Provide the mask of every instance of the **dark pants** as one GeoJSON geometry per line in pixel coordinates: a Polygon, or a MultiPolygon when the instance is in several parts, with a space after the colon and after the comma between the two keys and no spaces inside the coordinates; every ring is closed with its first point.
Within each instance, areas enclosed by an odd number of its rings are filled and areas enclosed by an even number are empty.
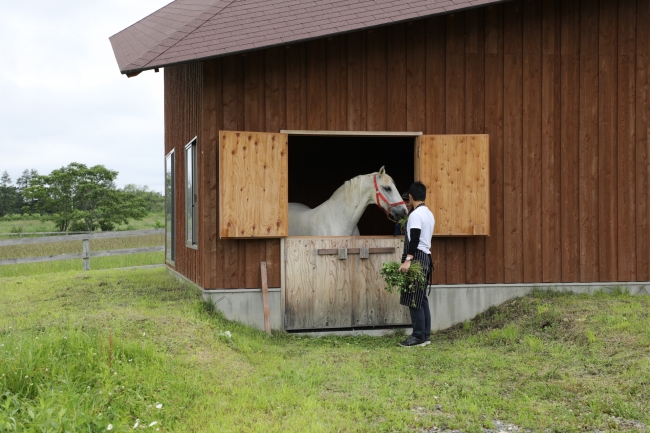
{"type": "Polygon", "coordinates": [[[417,309],[409,307],[413,330],[412,336],[424,341],[425,339],[430,337],[431,327],[431,317],[427,295],[425,290],[423,301],[422,299],[422,308],[417,309]]]}

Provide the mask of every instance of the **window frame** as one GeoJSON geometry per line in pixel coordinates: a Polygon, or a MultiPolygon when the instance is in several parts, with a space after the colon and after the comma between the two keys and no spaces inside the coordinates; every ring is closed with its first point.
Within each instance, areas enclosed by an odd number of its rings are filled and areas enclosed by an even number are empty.
{"type": "Polygon", "coordinates": [[[176,210],[175,206],[176,202],[175,193],[176,193],[175,182],[176,178],[175,155],[173,148],[165,157],[164,163],[165,193],[165,262],[175,267],[176,237],[176,210]],[[171,177],[168,180],[168,171],[171,177]]]}
{"type": "Polygon", "coordinates": [[[186,218],[185,231],[185,243],[188,248],[198,249],[198,189],[197,180],[198,176],[197,171],[198,164],[197,145],[197,137],[195,137],[184,147],[185,165],[185,181],[184,185],[185,197],[185,214],[186,218]]]}

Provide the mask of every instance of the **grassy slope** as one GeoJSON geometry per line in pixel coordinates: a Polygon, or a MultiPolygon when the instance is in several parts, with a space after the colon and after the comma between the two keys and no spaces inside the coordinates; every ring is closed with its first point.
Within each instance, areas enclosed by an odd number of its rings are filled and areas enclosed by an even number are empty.
{"type": "Polygon", "coordinates": [[[650,297],[630,297],[623,294],[588,296],[538,294],[511,302],[459,327],[434,335],[429,347],[406,349],[396,347],[399,337],[331,337],[315,339],[278,333],[269,338],[265,334],[225,320],[204,305],[195,291],[167,276],[163,270],[101,271],[0,279],[0,373],[0,432],[13,415],[21,432],[49,425],[51,431],[98,431],[113,423],[115,432],[130,429],[138,419],[166,431],[281,431],[285,432],[376,431],[417,431],[434,426],[447,426],[473,432],[489,426],[494,418],[537,430],[576,431],[613,428],[612,416],[650,423],[650,297]],[[232,338],[221,335],[224,330],[232,331],[232,338]]]}

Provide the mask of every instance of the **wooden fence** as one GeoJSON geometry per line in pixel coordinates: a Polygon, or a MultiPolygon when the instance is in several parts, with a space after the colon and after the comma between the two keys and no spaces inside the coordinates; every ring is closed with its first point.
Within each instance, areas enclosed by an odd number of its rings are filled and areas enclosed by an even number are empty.
{"type": "Polygon", "coordinates": [[[66,236],[78,234],[92,234],[92,232],[86,231],[81,231],[77,232],[16,232],[0,233],[0,237],[15,236],[21,237],[26,236],[26,237],[39,236],[51,236],[55,235],[66,236]]]}
{"type": "Polygon", "coordinates": [[[60,236],[4,240],[0,240],[0,247],[5,246],[45,243],[52,243],[56,242],[77,240],[81,241],[81,253],[65,254],[51,256],[31,257],[0,260],[0,266],[4,265],[28,263],[45,262],[61,260],[82,259],[84,264],[84,270],[90,270],[90,259],[93,257],[101,257],[165,251],[164,245],[160,246],[91,252],[90,247],[90,240],[112,238],[141,236],[164,233],[164,229],[151,229],[147,230],[128,231],[118,232],[104,232],[89,234],[80,234],[60,236]]]}

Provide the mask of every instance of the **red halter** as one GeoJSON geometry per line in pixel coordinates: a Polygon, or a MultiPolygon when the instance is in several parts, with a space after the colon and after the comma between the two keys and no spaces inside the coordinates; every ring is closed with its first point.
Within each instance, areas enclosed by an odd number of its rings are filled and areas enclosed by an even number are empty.
{"type": "Polygon", "coordinates": [[[378,207],[383,210],[383,208],[380,203],[380,199],[387,204],[387,208],[385,211],[388,219],[395,222],[390,216],[390,212],[391,208],[401,205],[405,205],[405,202],[403,201],[392,203],[389,202],[386,198],[379,190],[378,185],[376,179],[376,174],[373,178],[374,185],[376,192],[376,200],[378,207]]]}

